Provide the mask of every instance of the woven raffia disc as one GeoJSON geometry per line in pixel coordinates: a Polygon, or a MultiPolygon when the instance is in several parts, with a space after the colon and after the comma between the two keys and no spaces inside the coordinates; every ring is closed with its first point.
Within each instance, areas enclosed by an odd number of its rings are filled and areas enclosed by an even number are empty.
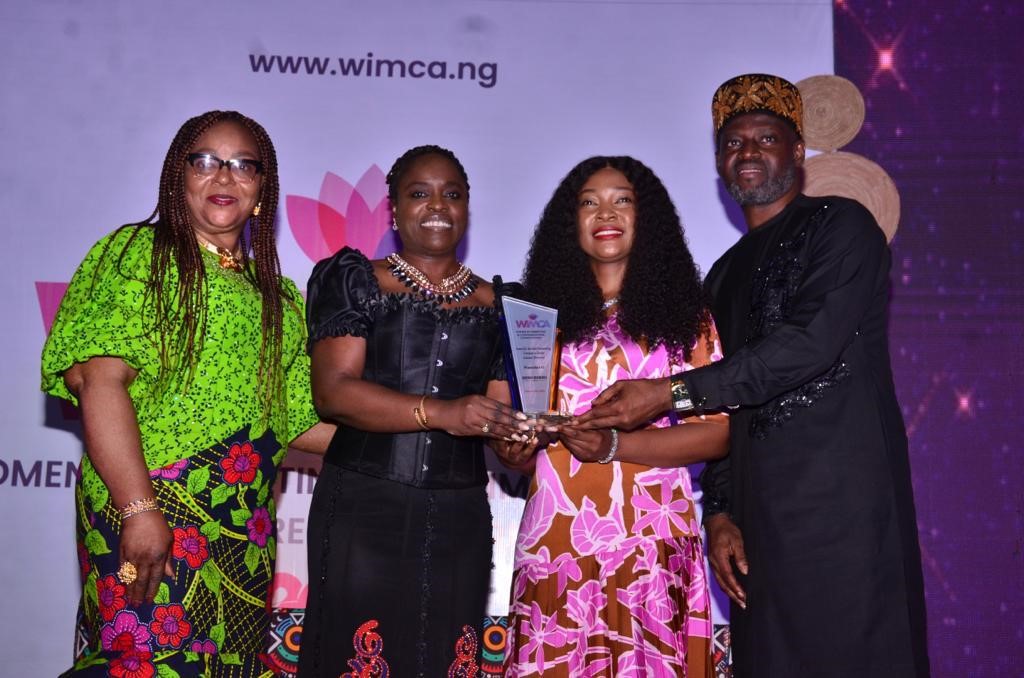
{"type": "Polygon", "coordinates": [[[847,79],[833,75],[820,75],[807,78],[797,83],[804,106],[803,128],[806,148],[824,151],[837,150],[853,140],[862,127],[865,117],[865,106],[864,101],[857,87],[847,79]]]}
{"type": "Polygon", "coordinates": [[[898,227],[900,212],[900,196],[892,180],[879,165],[859,155],[845,152],[832,152],[818,155],[807,159],[804,164],[804,193],[811,196],[837,195],[854,199],[864,205],[875,217],[890,243],[898,227]]]}

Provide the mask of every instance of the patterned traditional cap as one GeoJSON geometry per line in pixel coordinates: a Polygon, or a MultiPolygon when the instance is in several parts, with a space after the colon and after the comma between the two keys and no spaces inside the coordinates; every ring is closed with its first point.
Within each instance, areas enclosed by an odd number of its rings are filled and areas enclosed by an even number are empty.
{"type": "Polygon", "coordinates": [[[802,120],[803,116],[803,106],[801,96],[797,87],[783,78],[773,75],[756,73],[737,76],[723,83],[715,92],[712,103],[712,111],[715,135],[717,136],[725,124],[735,116],[747,113],[759,112],[772,114],[793,124],[799,136],[803,136],[802,120]]]}

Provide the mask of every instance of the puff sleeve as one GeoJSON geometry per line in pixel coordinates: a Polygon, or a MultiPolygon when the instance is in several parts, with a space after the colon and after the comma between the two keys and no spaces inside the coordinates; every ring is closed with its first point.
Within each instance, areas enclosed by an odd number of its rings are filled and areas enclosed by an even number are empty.
{"type": "Polygon", "coordinates": [[[323,338],[349,335],[361,337],[368,336],[372,318],[369,300],[378,294],[379,289],[370,261],[358,250],[345,247],[330,258],[320,261],[314,268],[307,286],[307,323],[309,332],[308,349],[312,349],[313,344],[323,338]]]}
{"type": "Polygon", "coordinates": [[[63,373],[72,366],[98,356],[119,357],[139,373],[134,389],[154,379],[159,368],[159,347],[150,334],[151,318],[147,317],[146,295],[152,252],[152,231],[144,227],[120,229],[102,239],[93,246],[75,273],[62,300],[42,353],[42,391],[77,403],[77,398],[69,392],[63,378],[63,373]]]}

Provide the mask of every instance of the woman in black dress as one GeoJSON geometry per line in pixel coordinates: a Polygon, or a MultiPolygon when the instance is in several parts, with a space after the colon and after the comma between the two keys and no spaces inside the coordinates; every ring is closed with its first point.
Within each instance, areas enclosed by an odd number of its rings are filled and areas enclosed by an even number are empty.
{"type": "Polygon", "coordinates": [[[340,423],[326,456],[311,505],[308,548],[310,584],[299,669],[302,678],[330,676],[372,668],[373,675],[430,676],[469,674],[477,663],[478,631],[484,617],[491,569],[491,517],[485,491],[484,439],[519,438],[503,375],[493,288],[456,260],[456,250],[467,229],[469,183],[461,162],[447,149],[426,145],[406,152],[388,173],[389,194],[403,249],[382,260],[372,261],[349,247],[316,265],[308,285],[308,314],[314,400],[320,415],[340,423]]]}

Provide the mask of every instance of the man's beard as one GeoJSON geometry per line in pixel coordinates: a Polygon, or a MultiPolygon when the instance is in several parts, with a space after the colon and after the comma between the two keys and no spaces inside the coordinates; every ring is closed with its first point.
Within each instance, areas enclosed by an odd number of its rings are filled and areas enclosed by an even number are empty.
{"type": "Polygon", "coordinates": [[[789,164],[785,171],[781,175],[774,176],[756,187],[744,190],[735,181],[727,186],[728,192],[741,207],[756,205],[765,205],[775,202],[790,190],[798,178],[795,164],[789,164]]]}

